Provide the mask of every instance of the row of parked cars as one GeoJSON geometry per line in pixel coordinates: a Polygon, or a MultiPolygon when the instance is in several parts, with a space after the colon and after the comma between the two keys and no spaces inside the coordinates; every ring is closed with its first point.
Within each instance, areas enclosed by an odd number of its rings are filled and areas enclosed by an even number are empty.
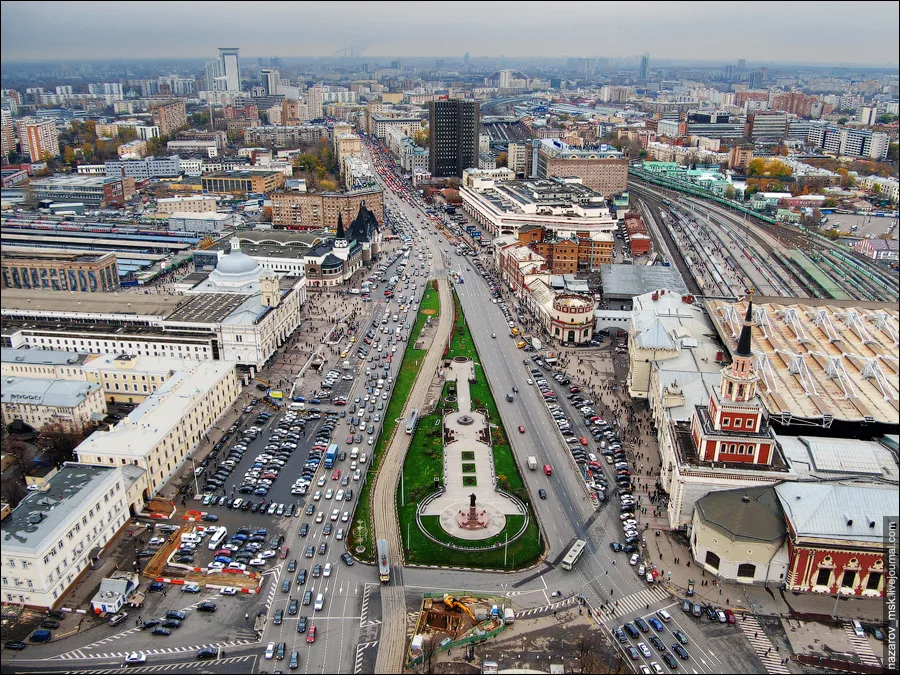
{"type": "MultiPolygon", "coordinates": [[[[689,654],[685,647],[689,642],[687,635],[681,630],[672,630],[672,636],[677,640],[671,643],[671,652],[667,647],[663,639],[667,632],[665,624],[671,622],[671,617],[665,609],[657,610],[656,616],[650,616],[646,620],[639,617],[615,629],[613,633],[631,659],[637,662],[642,656],[649,659],[653,657],[653,653],[643,639],[650,643],[668,667],[673,670],[678,669],[678,662],[672,654],[676,655],[682,660],[689,660],[689,654]],[[651,634],[646,639],[642,636],[651,633],[651,627],[655,633],[651,634]],[[636,643],[631,645],[629,638],[636,643]]],[[[657,661],[651,661],[650,665],[641,664],[640,669],[641,673],[652,673],[661,674],[665,672],[657,661]]]]}

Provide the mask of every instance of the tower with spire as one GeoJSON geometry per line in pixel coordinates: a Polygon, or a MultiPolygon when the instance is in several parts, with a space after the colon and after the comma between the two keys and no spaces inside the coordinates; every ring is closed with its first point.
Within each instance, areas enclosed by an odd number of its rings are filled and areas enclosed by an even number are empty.
{"type": "Polygon", "coordinates": [[[347,240],[342,218],[342,214],[339,213],[338,218],[336,236],[334,244],[335,249],[346,249],[349,245],[347,240]]]}
{"type": "Polygon", "coordinates": [[[751,289],[743,324],[731,364],[723,367],[720,388],[712,392],[707,406],[697,406],[692,417],[691,433],[700,458],[706,461],[770,464],[774,455],[774,436],[765,419],[762,403],[757,392],[759,377],[755,367],[752,346],[753,308],[751,289]]]}

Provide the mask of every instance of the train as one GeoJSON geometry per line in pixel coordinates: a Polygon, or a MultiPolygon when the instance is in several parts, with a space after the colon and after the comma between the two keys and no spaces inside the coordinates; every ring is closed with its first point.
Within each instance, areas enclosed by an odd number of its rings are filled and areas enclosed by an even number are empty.
{"type": "Polygon", "coordinates": [[[387,541],[384,539],[377,539],[377,553],[379,573],[379,578],[382,583],[389,583],[390,579],[390,569],[388,547],[387,541]]]}
{"type": "Polygon", "coordinates": [[[133,235],[162,237],[184,237],[197,238],[197,233],[185,231],[144,229],[136,226],[123,225],[119,226],[90,223],[80,223],[69,221],[63,221],[59,222],[42,220],[32,220],[16,218],[2,219],[0,225],[5,228],[28,230],[81,232],[103,234],[133,235]]]}

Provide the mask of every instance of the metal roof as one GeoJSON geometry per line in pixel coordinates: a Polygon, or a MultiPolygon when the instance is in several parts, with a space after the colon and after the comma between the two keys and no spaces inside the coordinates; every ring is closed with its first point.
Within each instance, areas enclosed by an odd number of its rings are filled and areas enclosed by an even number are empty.
{"type": "Polygon", "coordinates": [[[898,486],[876,486],[872,485],[787,482],[775,487],[786,516],[798,538],[807,537],[847,540],[880,544],[885,541],[885,516],[898,516],[898,486]]]}
{"type": "Polygon", "coordinates": [[[76,407],[85,401],[89,395],[99,390],[101,385],[91,382],[67,380],[32,378],[4,377],[1,397],[4,404],[16,404],[39,405],[54,407],[76,407]]]}

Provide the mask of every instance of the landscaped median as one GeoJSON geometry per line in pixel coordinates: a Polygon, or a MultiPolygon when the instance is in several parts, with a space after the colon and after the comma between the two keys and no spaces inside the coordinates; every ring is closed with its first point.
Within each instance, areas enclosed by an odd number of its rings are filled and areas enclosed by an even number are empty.
{"type": "MultiPolygon", "coordinates": [[[[441,526],[439,517],[434,515],[416,515],[419,504],[438,492],[437,484],[443,483],[442,415],[458,408],[455,396],[456,382],[446,382],[436,412],[421,418],[405,458],[403,474],[398,486],[397,501],[398,514],[406,561],[411,564],[468,567],[510,570],[529,566],[539,559],[543,548],[540,532],[530,505],[530,499],[516,465],[503,424],[488,384],[462,310],[454,293],[454,327],[449,349],[445,350],[445,358],[466,357],[475,361],[475,382],[470,385],[472,408],[486,412],[491,430],[491,445],[498,488],[516,498],[524,505],[525,513],[521,515],[507,515],[505,525],[500,532],[484,539],[462,539],[451,535],[441,526]],[[419,522],[428,535],[421,531],[419,522]]],[[[475,473],[474,453],[463,451],[461,467],[464,486],[490,486],[492,477],[475,473]]]]}
{"type": "Polygon", "coordinates": [[[405,420],[400,420],[421,363],[427,353],[426,349],[416,349],[415,345],[427,320],[436,321],[440,311],[439,295],[434,281],[430,280],[427,285],[403,355],[403,358],[385,414],[382,428],[372,454],[371,463],[365,483],[360,493],[360,497],[348,538],[347,549],[360,560],[375,562],[375,545],[373,527],[371,516],[371,490],[374,483],[375,472],[379,469],[384,452],[398,423],[405,424],[405,420]],[[357,550],[360,546],[364,550],[357,550]]]}

